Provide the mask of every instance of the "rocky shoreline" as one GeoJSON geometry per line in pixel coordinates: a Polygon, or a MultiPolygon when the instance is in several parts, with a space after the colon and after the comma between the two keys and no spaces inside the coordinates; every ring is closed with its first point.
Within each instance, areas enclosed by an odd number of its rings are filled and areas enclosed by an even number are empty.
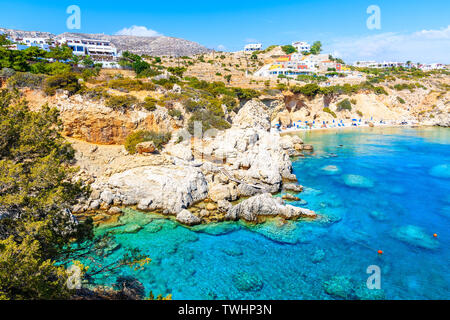
{"type": "Polygon", "coordinates": [[[122,207],[132,207],[144,212],[158,212],[162,214],[175,216],[180,223],[192,225],[214,221],[237,220],[241,219],[251,222],[260,222],[269,217],[279,216],[288,219],[296,219],[302,217],[316,217],[315,213],[307,209],[286,205],[282,199],[271,196],[284,188],[300,192],[302,187],[292,183],[297,180],[292,171],[291,157],[303,155],[303,149],[307,152],[313,149],[311,145],[305,145],[299,137],[278,134],[270,131],[270,121],[265,105],[260,102],[253,100],[246,103],[236,116],[230,129],[216,133],[210,137],[186,138],[180,142],[180,138],[188,132],[177,131],[160,155],[141,155],[141,157],[159,157],[159,163],[155,165],[142,165],[108,175],[102,175],[91,180],[92,193],[89,199],[85,199],[72,209],[75,214],[86,214],[98,212],[106,212],[111,215],[120,213],[122,207]]]}

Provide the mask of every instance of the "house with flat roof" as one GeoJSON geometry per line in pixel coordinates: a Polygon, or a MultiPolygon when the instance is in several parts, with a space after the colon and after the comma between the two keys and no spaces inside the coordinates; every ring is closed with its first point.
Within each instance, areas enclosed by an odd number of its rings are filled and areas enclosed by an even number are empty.
{"type": "Polygon", "coordinates": [[[93,60],[106,61],[110,61],[114,60],[117,56],[117,50],[109,41],[101,40],[89,39],[67,38],[62,38],[57,42],[60,44],[67,44],[68,47],[72,49],[74,55],[83,56],[89,55],[93,60]]]}
{"type": "Polygon", "coordinates": [[[311,47],[307,42],[303,41],[292,42],[292,46],[295,47],[298,52],[310,51],[311,47]]]}

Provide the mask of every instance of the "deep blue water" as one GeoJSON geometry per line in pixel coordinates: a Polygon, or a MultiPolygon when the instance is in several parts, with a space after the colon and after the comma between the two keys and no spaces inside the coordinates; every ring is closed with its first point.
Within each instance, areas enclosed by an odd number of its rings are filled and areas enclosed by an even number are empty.
{"type": "Polygon", "coordinates": [[[135,271],[125,267],[106,277],[96,279],[99,283],[112,284],[118,275],[130,275],[142,282],[148,292],[167,294],[171,293],[174,299],[331,299],[350,298],[423,299],[450,299],[450,249],[450,129],[434,128],[369,128],[338,131],[308,132],[299,134],[306,142],[315,145],[315,152],[294,162],[294,172],[306,190],[298,196],[308,203],[304,206],[320,213],[322,217],[316,221],[283,222],[275,220],[256,227],[238,223],[224,223],[190,229],[156,215],[149,215],[129,210],[122,218],[123,226],[104,226],[96,232],[115,231],[114,241],[120,245],[105,258],[105,263],[121,256],[126,248],[139,248],[153,260],[144,271],[135,271]],[[367,269],[372,264],[381,268],[381,290],[366,289],[367,269]]]}

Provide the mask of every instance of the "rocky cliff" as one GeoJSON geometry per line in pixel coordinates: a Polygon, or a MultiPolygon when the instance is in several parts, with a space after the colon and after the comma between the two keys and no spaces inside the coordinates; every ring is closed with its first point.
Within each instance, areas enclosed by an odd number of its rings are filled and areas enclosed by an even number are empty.
{"type": "MultiPolygon", "coordinates": [[[[179,140],[185,133],[178,131],[160,155],[146,155],[139,158],[161,158],[158,165],[144,165],[128,169],[124,167],[120,168],[114,165],[115,158],[103,165],[109,168],[100,175],[93,169],[86,166],[84,172],[87,176],[94,177],[92,185],[93,192],[90,199],[86,199],[83,205],[76,208],[77,213],[101,209],[108,210],[122,206],[135,206],[142,211],[158,211],[164,214],[175,215],[179,221],[190,225],[212,220],[242,219],[255,222],[270,216],[281,216],[287,219],[293,219],[306,216],[314,217],[315,213],[309,210],[285,206],[282,199],[273,200],[270,194],[280,191],[284,182],[297,180],[292,173],[292,165],[289,155],[296,155],[302,148],[303,142],[297,137],[282,137],[277,133],[269,132],[270,123],[266,108],[261,102],[250,101],[238,112],[237,119],[244,119],[255,114],[266,115],[258,118],[259,125],[252,128],[243,128],[238,125],[219,133],[214,137],[179,140]],[[251,197],[251,201],[234,206],[231,202],[243,197],[251,197]],[[261,206],[254,206],[254,202],[262,198],[261,206]]],[[[134,162],[138,156],[123,156],[134,162]]]]}

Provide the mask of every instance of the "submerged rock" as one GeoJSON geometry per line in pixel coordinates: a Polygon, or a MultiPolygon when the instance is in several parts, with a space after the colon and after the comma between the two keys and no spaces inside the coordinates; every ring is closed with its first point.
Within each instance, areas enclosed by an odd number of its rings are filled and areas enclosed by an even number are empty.
{"type": "Polygon", "coordinates": [[[343,180],[346,185],[350,187],[359,188],[371,188],[374,186],[374,182],[371,180],[365,177],[358,175],[353,174],[343,175],[343,180]]]}
{"type": "Polygon", "coordinates": [[[319,250],[316,250],[311,258],[311,261],[314,263],[318,263],[322,261],[325,257],[325,252],[321,249],[317,249],[319,250]]]}
{"type": "Polygon", "coordinates": [[[273,241],[281,243],[294,244],[298,243],[300,239],[300,234],[295,223],[291,221],[286,221],[279,218],[278,219],[270,220],[264,223],[252,226],[248,226],[252,231],[256,232],[273,241]]]}
{"type": "Polygon", "coordinates": [[[391,235],[395,238],[401,241],[411,245],[427,249],[435,249],[439,247],[439,242],[431,236],[431,234],[426,233],[424,230],[417,226],[411,225],[406,225],[392,230],[391,235]]]}
{"type": "Polygon", "coordinates": [[[263,282],[262,281],[258,276],[244,271],[241,271],[236,273],[232,276],[232,280],[235,287],[240,291],[246,292],[255,291],[259,291],[261,290],[263,286],[263,282]]]}
{"type": "Polygon", "coordinates": [[[323,167],[320,169],[323,174],[330,175],[335,175],[340,173],[341,171],[342,170],[338,167],[334,165],[326,165],[328,166],[323,167]]]}
{"type": "Polygon", "coordinates": [[[218,223],[212,223],[199,225],[195,226],[191,229],[192,231],[204,233],[212,235],[222,235],[230,233],[240,229],[240,226],[235,222],[220,222],[218,223]]]}
{"type": "Polygon", "coordinates": [[[324,288],[327,294],[337,298],[348,299],[354,299],[353,284],[350,277],[344,276],[335,276],[328,281],[324,282],[324,288]]]}
{"type": "Polygon", "coordinates": [[[429,172],[430,175],[435,177],[447,179],[450,179],[450,164],[440,164],[442,165],[438,165],[431,168],[429,172]]]}
{"type": "Polygon", "coordinates": [[[384,221],[387,220],[387,216],[385,212],[376,211],[372,211],[371,210],[370,215],[373,219],[380,221],[384,221]]]}

